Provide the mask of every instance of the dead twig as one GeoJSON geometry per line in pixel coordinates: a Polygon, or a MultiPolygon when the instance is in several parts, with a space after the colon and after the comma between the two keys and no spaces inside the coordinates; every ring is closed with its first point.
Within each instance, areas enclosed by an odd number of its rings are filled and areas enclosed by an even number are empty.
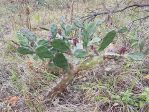
{"type": "Polygon", "coordinates": [[[147,16],[133,20],[130,24],[129,22],[129,30],[130,30],[133,24],[138,21],[145,20],[149,18],[149,15],[147,15],[147,16]]]}
{"type": "Polygon", "coordinates": [[[84,16],[81,18],[85,20],[84,21],[89,19],[92,18],[92,19],[98,17],[96,16],[104,15],[113,14],[125,11],[126,10],[134,7],[138,8],[149,7],[149,4],[132,4],[134,5],[130,5],[118,10],[107,11],[101,12],[96,12],[96,13],[93,11],[91,11],[95,13],[92,13],[86,16],[84,16]]]}

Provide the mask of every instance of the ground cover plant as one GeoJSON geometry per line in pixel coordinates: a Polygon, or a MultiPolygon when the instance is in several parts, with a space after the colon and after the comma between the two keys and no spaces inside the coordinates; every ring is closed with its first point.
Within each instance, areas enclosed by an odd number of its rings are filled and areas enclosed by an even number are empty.
{"type": "Polygon", "coordinates": [[[148,32],[148,1],[131,1],[127,0],[123,1],[117,1],[77,0],[67,0],[63,1],[59,0],[32,0],[17,0],[7,1],[1,1],[1,8],[6,14],[1,11],[2,18],[0,18],[1,23],[0,30],[1,65],[0,66],[0,110],[5,112],[9,111],[42,112],[85,112],[83,111],[92,112],[147,112],[149,109],[149,101],[148,97],[149,93],[148,87],[149,83],[149,50],[148,45],[149,41],[148,32]]]}

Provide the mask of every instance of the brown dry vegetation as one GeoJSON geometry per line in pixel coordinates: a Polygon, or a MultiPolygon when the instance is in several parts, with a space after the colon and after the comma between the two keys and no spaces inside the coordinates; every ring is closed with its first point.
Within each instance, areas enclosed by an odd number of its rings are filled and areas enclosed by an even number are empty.
{"type": "MultiPolygon", "coordinates": [[[[23,1],[25,0],[1,0],[0,7],[0,78],[0,111],[3,112],[148,112],[149,108],[148,102],[143,106],[139,108],[131,105],[121,100],[114,100],[113,95],[120,96],[124,92],[130,91],[135,96],[142,93],[144,89],[149,87],[149,77],[143,78],[149,75],[149,58],[147,55],[143,61],[133,61],[122,57],[116,60],[113,59],[107,60],[102,60],[102,55],[104,54],[100,54],[100,60],[102,61],[93,68],[89,70],[81,71],[78,75],[68,86],[64,92],[50,100],[45,98],[50,88],[59,82],[62,76],[62,72],[58,69],[52,72],[50,70],[54,68],[47,68],[47,63],[44,63],[40,60],[34,60],[33,57],[27,56],[20,56],[16,50],[16,46],[12,41],[16,41],[16,33],[20,28],[24,27],[28,28],[35,33],[41,38],[47,38],[49,33],[41,28],[49,28],[52,23],[60,24],[62,17],[65,17],[67,22],[70,23],[77,17],[83,17],[89,14],[89,15],[93,13],[120,9],[133,4],[149,4],[149,0],[75,0],[49,0],[46,5],[39,5],[33,0],[23,1]]],[[[136,38],[145,40],[145,48],[148,48],[149,44],[149,17],[144,19],[139,19],[149,15],[149,7],[141,8],[136,8],[136,7],[118,13],[98,16],[92,20],[98,20],[104,23],[98,28],[99,36],[102,38],[106,33],[112,29],[118,29],[124,26],[130,27],[128,34],[119,35],[115,45],[116,47],[110,48],[115,50],[124,44],[126,44],[129,50],[126,52],[132,52],[138,50],[138,47],[132,48],[128,38],[138,37],[136,38]]]]}

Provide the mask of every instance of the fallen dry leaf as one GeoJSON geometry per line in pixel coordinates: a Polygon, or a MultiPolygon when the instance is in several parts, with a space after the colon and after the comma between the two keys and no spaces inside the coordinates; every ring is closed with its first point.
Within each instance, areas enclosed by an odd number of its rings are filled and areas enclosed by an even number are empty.
{"type": "Polygon", "coordinates": [[[18,102],[20,98],[17,96],[13,96],[6,98],[6,102],[11,105],[14,106],[15,106],[17,102],[18,102]]]}
{"type": "Polygon", "coordinates": [[[33,62],[31,60],[27,61],[28,68],[29,67],[32,71],[33,67],[33,62]]]}
{"type": "Polygon", "coordinates": [[[149,75],[145,75],[147,76],[144,76],[144,79],[149,79],[149,75]]]}

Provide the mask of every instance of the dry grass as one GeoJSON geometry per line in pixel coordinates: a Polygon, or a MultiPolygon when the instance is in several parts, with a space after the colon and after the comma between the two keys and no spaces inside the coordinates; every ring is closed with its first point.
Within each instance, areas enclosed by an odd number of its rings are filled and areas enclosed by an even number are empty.
{"type": "MultiPolygon", "coordinates": [[[[145,87],[149,86],[148,80],[144,80],[143,78],[145,74],[141,71],[144,65],[145,66],[149,67],[149,63],[146,64],[137,62],[135,63],[129,60],[120,60],[120,62],[106,62],[98,66],[92,70],[83,72],[80,77],[74,80],[64,93],[50,101],[43,101],[43,98],[46,94],[49,88],[60,79],[60,75],[56,76],[55,74],[50,73],[44,68],[40,67],[44,65],[40,60],[36,61],[31,57],[21,57],[16,51],[15,46],[11,42],[11,40],[16,40],[15,35],[18,30],[22,27],[26,26],[26,14],[23,13],[21,14],[22,18],[18,16],[19,12],[13,13],[9,11],[4,7],[0,7],[7,15],[1,13],[0,24],[0,56],[1,54],[0,61],[0,77],[1,85],[0,83],[1,94],[6,94],[6,96],[0,97],[0,103],[3,107],[2,109],[0,105],[0,111],[3,109],[4,112],[16,110],[21,111],[30,112],[100,112],[122,112],[125,110],[130,109],[128,105],[125,104],[121,101],[113,101],[110,95],[115,94],[119,95],[121,91],[131,90],[135,95],[143,91],[145,87]],[[8,105],[3,102],[4,99],[9,96],[19,95],[21,101],[14,107],[8,105]],[[108,67],[112,67],[112,71],[106,71],[108,67]],[[2,31],[2,38],[1,36],[2,31]]],[[[34,10],[34,7],[29,6],[31,12],[30,17],[30,21],[32,29],[36,34],[42,38],[47,38],[48,32],[42,31],[39,27],[49,28],[50,24],[54,22],[59,24],[62,16],[66,17],[66,20],[71,21],[71,8],[65,8],[62,10],[57,9],[49,10],[43,6],[38,10],[34,10]]],[[[128,26],[131,21],[146,14],[136,9],[135,11],[131,11],[116,14],[112,16],[113,25],[107,27],[108,21],[106,24],[102,24],[99,28],[99,32],[103,32],[99,36],[101,37],[106,34],[109,30],[113,29],[117,29],[125,25],[128,26]]],[[[99,11],[103,11],[103,5],[101,5],[103,1],[95,0],[94,1],[90,0],[84,4],[77,1],[74,5],[74,10],[73,14],[75,17],[83,15],[87,13],[91,9],[99,9],[99,11]]],[[[149,38],[147,33],[149,33],[147,28],[149,24],[147,20],[144,22],[139,22],[135,23],[131,30],[129,34],[125,35],[118,35],[119,38],[118,41],[123,41],[122,37],[128,36],[126,40],[130,37],[134,36],[131,32],[136,32],[136,28],[140,35],[145,38],[149,38]]],[[[108,8],[114,6],[117,0],[108,0],[104,2],[108,8]]],[[[102,20],[107,17],[99,17],[95,20],[102,20]]]]}

